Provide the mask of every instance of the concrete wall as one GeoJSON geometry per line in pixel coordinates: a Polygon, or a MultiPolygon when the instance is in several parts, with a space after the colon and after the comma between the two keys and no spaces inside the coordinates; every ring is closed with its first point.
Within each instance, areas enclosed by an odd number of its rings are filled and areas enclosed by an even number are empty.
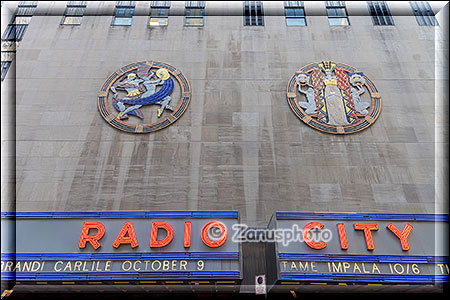
{"type": "MultiPolygon", "coordinates": [[[[2,210],[33,211],[163,210],[239,210],[242,223],[266,226],[274,211],[310,211],[408,213],[446,213],[448,196],[435,181],[447,175],[447,155],[435,152],[435,135],[446,145],[448,139],[447,124],[448,103],[435,109],[435,44],[436,40],[435,27],[419,27],[408,3],[390,3],[396,26],[373,26],[365,2],[347,2],[351,27],[329,27],[323,2],[306,2],[307,27],[286,27],[282,2],[263,2],[266,14],[264,27],[244,27],[242,15],[232,15],[243,8],[241,3],[207,2],[205,24],[202,28],[183,27],[183,2],[172,2],[168,28],[151,28],[147,27],[149,2],[138,2],[133,23],[131,27],[110,27],[115,2],[91,3],[80,27],[59,26],[64,5],[51,2],[40,5],[17,51],[15,79],[16,189],[2,198],[2,210]],[[302,66],[326,59],[345,63],[361,69],[372,79],[380,92],[383,103],[380,118],[369,128],[353,135],[337,136],[319,132],[302,123],[288,107],[285,92],[288,79],[302,66]],[[143,135],[126,134],[108,125],[101,117],[97,108],[97,93],[106,77],[123,65],[140,60],[155,60],[168,63],[180,69],[190,81],[192,92],[191,106],[174,125],[155,133],[143,135]],[[443,156],[444,166],[434,160],[443,156]]],[[[1,85],[13,87],[13,71],[1,85]]],[[[443,5],[433,3],[438,11],[443,5]]]]}

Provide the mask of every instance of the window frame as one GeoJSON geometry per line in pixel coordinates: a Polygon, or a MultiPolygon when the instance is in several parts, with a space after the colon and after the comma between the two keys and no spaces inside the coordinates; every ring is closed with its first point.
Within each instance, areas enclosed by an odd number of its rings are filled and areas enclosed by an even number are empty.
{"type": "Polygon", "coordinates": [[[204,27],[205,25],[205,3],[202,1],[186,1],[185,5],[184,16],[184,26],[187,27],[204,27]],[[191,24],[190,25],[188,20],[201,20],[201,25],[191,24]],[[190,13],[192,9],[197,10],[201,13],[198,15],[192,15],[187,13],[190,13]]]}
{"type": "Polygon", "coordinates": [[[410,5],[417,22],[419,26],[429,26],[431,27],[436,26],[440,26],[438,21],[436,18],[431,6],[428,1],[409,1],[410,5]],[[420,7],[419,3],[423,5],[423,7],[420,7]]]}
{"type": "Polygon", "coordinates": [[[147,22],[149,27],[151,28],[162,27],[166,27],[168,26],[170,11],[171,1],[152,1],[150,5],[150,9],[148,22],[147,22]],[[159,12],[155,15],[154,12],[156,10],[162,10],[162,9],[166,10],[166,11],[165,15],[160,15],[159,12]],[[154,20],[158,20],[158,25],[152,25],[152,19],[154,20]],[[165,24],[161,25],[159,21],[160,20],[163,19],[165,24]]]}
{"type": "Polygon", "coordinates": [[[345,1],[325,1],[325,4],[328,22],[329,26],[334,26],[332,27],[339,26],[349,26],[351,25],[345,1]],[[331,24],[333,23],[329,21],[332,20],[342,20],[346,20],[346,24],[331,24]],[[337,15],[331,15],[328,13],[332,11],[342,11],[344,15],[335,14],[337,15]]]}
{"type": "Polygon", "coordinates": [[[9,23],[6,27],[2,35],[1,42],[2,40],[2,45],[1,76],[1,82],[5,79],[10,68],[15,58],[17,47],[19,43],[23,38],[27,28],[37,7],[38,1],[20,1],[9,23]],[[11,46],[7,46],[7,50],[3,50],[4,45],[10,43],[11,46]],[[17,25],[17,17],[21,21],[17,25]],[[14,46],[11,45],[14,41],[14,46]],[[9,47],[13,48],[10,51],[9,47]],[[19,31],[19,35],[17,34],[19,31]]]}
{"type": "Polygon", "coordinates": [[[264,11],[263,2],[261,1],[244,1],[243,4],[243,26],[265,26],[264,17],[264,11]],[[258,9],[260,13],[258,15],[258,9]],[[252,11],[254,12],[252,15],[252,11]]]}
{"type": "Polygon", "coordinates": [[[114,14],[112,21],[111,26],[131,26],[132,24],[135,11],[135,1],[117,1],[116,4],[114,14]],[[128,20],[128,24],[121,23],[117,23],[115,22],[119,20],[128,20]],[[122,13],[118,14],[119,10],[122,13]]]}
{"type": "Polygon", "coordinates": [[[67,4],[63,17],[62,17],[60,25],[78,26],[81,25],[82,19],[85,13],[87,6],[87,1],[68,1],[67,4]],[[68,18],[79,18],[79,22],[76,22],[66,23],[66,19],[70,19],[68,18]]]}
{"type": "Polygon", "coordinates": [[[166,7],[151,7],[150,10],[150,14],[148,24],[148,26],[153,27],[167,27],[168,25],[169,16],[170,12],[170,8],[166,7]],[[161,19],[165,20],[164,25],[161,25],[159,21],[158,24],[159,25],[152,25],[152,19],[155,20],[161,20],[161,19]],[[158,11],[158,14],[154,15],[154,10],[160,10],[162,9],[166,10],[166,14],[164,15],[160,15],[158,11]]]}
{"type": "Polygon", "coordinates": [[[1,61],[1,81],[3,82],[6,77],[11,66],[13,62],[14,61],[1,61]]]}
{"type": "Polygon", "coordinates": [[[28,24],[8,24],[2,36],[2,41],[20,41],[22,40],[28,26],[28,24]],[[17,28],[19,28],[22,30],[18,31],[17,30],[17,28]],[[19,32],[20,36],[18,38],[18,32],[19,32]]]}
{"type": "Polygon", "coordinates": [[[371,15],[372,22],[374,26],[395,26],[395,23],[392,15],[389,8],[388,4],[384,1],[367,1],[367,4],[370,17],[371,15]]]}
{"type": "Polygon", "coordinates": [[[286,26],[293,27],[302,27],[307,26],[306,13],[303,1],[284,1],[284,6],[285,16],[286,26]],[[290,20],[302,20],[303,24],[300,25],[288,24],[290,20]],[[288,15],[288,11],[291,11],[299,10],[303,12],[299,15],[294,14],[292,15],[288,15]],[[296,2],[297,3],[292,3],[292,2],[296,2]]]}

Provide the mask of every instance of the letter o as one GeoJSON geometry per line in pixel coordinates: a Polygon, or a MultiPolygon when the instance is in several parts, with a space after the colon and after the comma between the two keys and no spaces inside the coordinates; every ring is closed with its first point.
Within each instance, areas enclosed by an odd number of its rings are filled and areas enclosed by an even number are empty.
{"type": "Polygon", "coordinates": [[[156,260],[152,262],[151,266],[152,270],[154,270],[158,271],[161,267],[161,262],[158,260],[156,260]],[[154,267],[154,264],[157,262],[159,265],[157,269],[154,267]]]}
{"type": "Polygon", "coordinates": [[[222,223],[218,221],[210,221],[202,228],[201,235],[202,240],[205,244],[206,245],[212,248],[214,248],[222,246],[226,241],[228,236],[228,232],[226,226],[222,223]],[[221,231],[221,235],[219,239],[217,240],[211,240],[208,236],[208,231],[214,227],[218,227],[221,231]]]}
{"type": "Polygon", "coordinates": [[[132,266],[132,265],[131,261],[127,261],[129,260],[125,261],[122,263],[122,270],[127,271],[131,270],[132,266]],[[126,268],[124,267],[127,262],[129,264],[129,268],[128,269],[124,269],[126,268]]]}

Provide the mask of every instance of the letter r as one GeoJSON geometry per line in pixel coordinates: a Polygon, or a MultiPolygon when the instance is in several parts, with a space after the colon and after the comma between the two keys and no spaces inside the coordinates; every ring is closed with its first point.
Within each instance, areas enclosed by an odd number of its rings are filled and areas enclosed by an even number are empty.
{"type": "Polygon", "coordinates": [[[82,230],[79,243],[79,248],[85,248],[87,242],[91,243],[91,245],[95,248],[93,249],[97,249],[102,245],[97,241],[102,238],[105,232],[105,227],[102,223],[98,222],[84,222],[82,229],[82,230]],[[92,235],[88,234],[90,229],[96,229],[98,230],[96,234],[92,235]]]}

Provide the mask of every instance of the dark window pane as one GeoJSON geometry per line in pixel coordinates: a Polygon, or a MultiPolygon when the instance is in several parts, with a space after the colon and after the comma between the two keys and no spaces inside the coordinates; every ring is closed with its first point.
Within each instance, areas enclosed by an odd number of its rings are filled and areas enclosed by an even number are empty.
{"type": "Polygon", "coordinates": [[[286,8],[285,11],[286,17],[302,17],[306,14],[304,14],[304,9],[300,8],[286,8]]]}
{"type": "Polygon", "coordinates": [[[261,2],[251,1],[247,1],[245,2],[244,3],[244,25],[249,26],[263,26],[264,22],[263,18],[264,16],[262,4],[261,2]]]}
{"type": "Polygon", "coordinates": [[[127,8],[119,7],[115,9],[117,10],[116,11],[115,16],[118,17],[132,17],[134,13],[134,8],[127,8]]]}
{"type": "Polygon", "coordinates": [[[346,8],[327,8],[327,13],[329,17],[342,17],[346,16],[345,9],[346,8]]]}
{"type": "Polygon", "coordinates": [[[263,19],[262,15],[258,15],[257,18],[257,24],[255,25],[262,26],[263,24],[263,19]]]}
{"type": "Polygon", "coordinates": [[[378,1],[374,1],[372,2],[368,2],[369,13],[370,13],[374,25],[394,25],[394,22],[392,16],[388,7],[386,3],[384,2],[378,1]]]}
{"type": "Polygon", "coordinates": [[[285,8],[285,16],[288,17],[294,17],[295,15],[295,9],[291,8],[285,8]]]}

